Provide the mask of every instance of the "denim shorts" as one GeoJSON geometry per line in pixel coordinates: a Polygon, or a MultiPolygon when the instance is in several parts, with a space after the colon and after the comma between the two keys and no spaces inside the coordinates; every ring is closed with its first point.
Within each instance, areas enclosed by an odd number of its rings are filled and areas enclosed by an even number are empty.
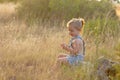
{"type": "Polygon", "coordinates": [[[67,57],[67,61],[68,61],[70,65],[79,65],[81,61],[82,62],[84,60],[84,56],[81,54],[77,54],[79,55],[68,55],[67,57]]]}

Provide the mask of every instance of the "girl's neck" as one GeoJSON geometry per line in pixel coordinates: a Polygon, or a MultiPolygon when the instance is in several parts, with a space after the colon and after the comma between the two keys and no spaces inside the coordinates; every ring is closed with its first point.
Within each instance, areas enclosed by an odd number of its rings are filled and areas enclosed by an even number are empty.
{"type": "Polygon", "coordinates": [[[78,35],[73,36],[71,37],[76,37],[81,36],[79,33],[78,35]]]}
{"type": "Polygon", "coordinates": [[[80,36],[82,35],[78,34],[75,36],[74,37],[80,36]]]}

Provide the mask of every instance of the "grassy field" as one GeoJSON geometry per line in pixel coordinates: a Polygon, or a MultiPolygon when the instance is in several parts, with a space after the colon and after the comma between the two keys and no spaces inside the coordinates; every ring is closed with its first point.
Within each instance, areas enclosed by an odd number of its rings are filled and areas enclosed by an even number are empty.
{"type": "MultiPolygon", "coordinates": [[[[0,80],[96,80],[96,75],[95,75],[97,59],[102,56],[106,56],[105,57],[113,60],[114,61],[120,61],[120,37],[115,38],[111,37],[105,41],[105,42],[98,45],[94,42],[94,38],[92,38],[92,35],[88,37],[88,36],[83,35],[84,38],[86,42],[86,53],[85,60],[86,64],[80,66],[73,69],[63,66],[59,68],[55,71],[51,73],[49,73],[56,60],[56,57],[61,53],[67,53],[61,49],[60,45],[63,41],[67,43],[69,41],[68,32],[66,28],[66,24],[61,22],[61,26],[56,24],[51,26],[50,22],[43,24],[44,23],[39,23],[39,25],[35,24],[31,26],[25,25],[24,21],[20,21],[15,18],[16,15],[15,8],[17,6],[11,3],[9,4],[0,4],[0,80]]],[[[111,80],[120,80],[120,74],[119,70],[120,68],[117,68],[118,72],[115,79],[115,77],[111,80]]]]}

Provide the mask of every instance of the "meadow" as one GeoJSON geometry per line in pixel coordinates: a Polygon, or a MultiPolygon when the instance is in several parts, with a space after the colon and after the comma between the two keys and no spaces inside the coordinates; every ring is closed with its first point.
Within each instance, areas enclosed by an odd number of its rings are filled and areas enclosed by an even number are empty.
{"type": "MultiPolygon", "coordinates": [[[[45,21],[40,21],[38,25],[38,22],[31,25],[24,20],[18,19],[20,18],[15,16],[17,16],[16,7],[20,5],[19,4],[9,3],[1,3],[0,6],[0,80],[97,80],[96,73],[97,60],[98,58],[103,56],[112,60],[113,61],[120,62],[120,22],[118,18],[114,20],[107,17],[112,17],[108,15],[103,19],[97,18],[94,21],[94,18],[90,20],[86,18],[86,24],[84,30],[83,37],[86,43],[86,51],[85,60],[86,64],[76,67],[72,69],[65,66],[64,65],[60,67],[55,71],[51,73],[49,72],[55,63],[56,60],[58,55],[62,53],[66,53],[65,51],[61,49],[60,44],[63,42],[68,42],[70,38],[66,26],[66,22],[67,21],[63,20],[60,22],[56,20],[52,23],[49,20],[45,21]]],[[[120,80],[120,69],[119,65],[115,66],[117,72],[116,76],[110,78],[113,80],[120,80]]],[[[54,18],[55,20],[55,15],[54,18]]]]}

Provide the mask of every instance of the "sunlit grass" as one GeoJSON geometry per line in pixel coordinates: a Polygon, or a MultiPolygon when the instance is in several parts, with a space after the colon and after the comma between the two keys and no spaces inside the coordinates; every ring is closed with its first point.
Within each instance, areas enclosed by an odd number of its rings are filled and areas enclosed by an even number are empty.
{"type": "MultiPolygon", "coordinates": [[[[23,22],[19,22],[19,20],[12,19],[9,23],[3,23],[5,22],[0,23],[0,80],[95,80],[96,78],[95,72],[96,70],[96,65],[98,57],[103,56],[118,61],[120,60],[119,57],[120,52],[119,51],[120,45],[119,47],[120,41],[119,43],[119,38],[115,39],[111,37],[104,42],[105,43],[100,43],[98,49],[98,53],[96,53],[96,45],[92,36],[83,36],[86,42],[86,52],[85,61],[86,63],[80,66],[72,68],[69,68],[66,66],[59,67],[57,70],[50,73],[50,71],[55,63],[57,56],[62,53],[66,53],[65,51],[61,49],[60,45],[63,41],[64,42],[68,43],[70,38],[68,34],[67,28],[65,26],[67,24],[62,23],[60,24],[64,26],[57,25],[55,25],[51,27],[51,24],[46,22],[46,24],[41,23],[30,26],[27,25],[23,22]],[[118,59],[115,58],[118,57],[118,59]]],[[[8,15],[12,15],[14,12],[13,8],[9,12],[9,7],[6,13],[4,10],[0,12],[1,13],[0,17],[5,17],[4,14],[8,15]]],[[[119,76],[120,72],[117,76],[118,78],[119,76]]],[[[118,66],[117,69],[119,70],[118,66]]],[[[57,23],[58,22],[54,23],[57,24],[57,23]]]]}
{"type": "MultiPolygon", "coordinates": [[[[61,53],[67,53],[61,49],[60,44],[64,41],[67,43],[69,40],[70,36],[69,36],[66,28],[60,29],[62,28],[41,28],[42,26],[35,25],[31,27],[28,27],[23,23],[19,25],[15,23],[15,21],[9,25],[1,26],[1,31],[4,31],[0,33],[1,39],[0,44],[1,42],[0,49],[0,65],[1,63],[0,70],[0,74],[1,80],[10,80],[8,79],[23,80],[54,80],[67,80],[65,79],[74,80],[78,79],[87,80],[91,80],[90,77],[94,79],[96,76],[92,76],[91,73],[93,73],[94,75],[96,61],[100,56],[104,56],[108,58],[113,59],[115,60],[114,55],[115,55],[113,49],[114,45],[116,45],[116,43],[112,41],[104,43],[101,43],[99,47],[99,51],[100,52],[96,53],[96,46],[94,42],[89,42],[93,40],[89,40],[91,39],[86,40],[86,52],[85,61],[88,62],[84,65],[77,68],[73,70],[63,66],[63,67],[60,68],[52,73],[52,76],[49,72],[54,64],[58,55],[61,53]]],[[[50,25],[48,24],[43,27],[50,25]]]]}
{"type": "Polygon", "coordinates": [[[16,7],[16,5],[12,3],[0,3],[0,21],[6,20],[10,21],[8,20],[11,20],[12,17],[13,19],[16,13],[15,9],[16,7]]]}

